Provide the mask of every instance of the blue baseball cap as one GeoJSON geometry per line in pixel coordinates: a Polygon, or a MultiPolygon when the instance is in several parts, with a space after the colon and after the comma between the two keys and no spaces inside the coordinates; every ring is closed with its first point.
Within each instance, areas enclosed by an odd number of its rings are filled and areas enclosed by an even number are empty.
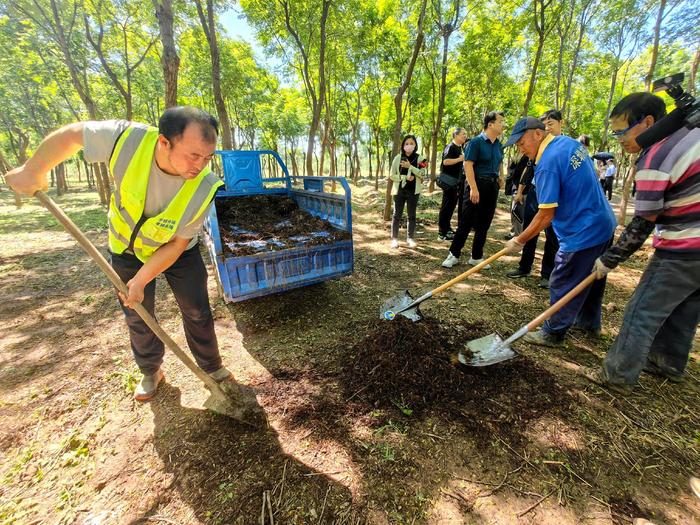
{"type": "Polygon", "coordinates": [[[527,130],[534,129],[538,129],[545,130],[545,125],[538,119],[534,117],[529,116],[519,119],[514,126],[510,136],[504,146],[505,148],[513,145],[524,135],[527,130]]]}

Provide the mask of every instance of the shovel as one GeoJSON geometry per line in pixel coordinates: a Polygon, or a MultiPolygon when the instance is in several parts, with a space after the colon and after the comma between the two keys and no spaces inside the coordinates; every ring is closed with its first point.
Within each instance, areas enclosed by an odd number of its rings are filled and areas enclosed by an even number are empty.
{"type": "MultiPolygon", "coordinates": [[[[238,399],[234,399],[225,393],[220,384],[215,381],[195,364],[192,360],[160,326],[157,322],[141,304],[137,303],[133,307],[147,325],[163,342],[205,385],[210,392],[209,398],[205,401],[204,406],[215,412],[232,418],[256,427],[264,417],[264,413],[257,403],[252,403],[251,393],[248,393],[248,400],[242,399],[243,390],[248,388],[238,384],[239,392],[233,392],[238,399]]],[[[34,195],[55,217],[77,241],[83,249],[98,265],[118,291],[128,296],[128,288],[103,256],[80,230],[52,199],[42,191],[37,191],[34,195]]]]}
{"type": "Polygon", "coordinates": [[[492,262],[498,259],[507,253],[507,249],[502,250],[449,281],[438,287],[428,292],[415,300],[407,290],[387,300],[380,309],[380,318],[388,320],[393,320],[399,314],[410,319],[415,322],[422,319],[422,315],[419,310],[418,307],[422,302],[441,293],[447,289],[465,279],[474,273],[478,272],[483,268],[492,262]]]}
{"type": "Polygon", "coordinates": [[[593,283],[596,279],[596,273],[593,272],[565,295],[534,319],[522,327],[504,341],[495,333],[471,341],[466,345],[472,357],[467,357],[460,352],[458,356],[460,363],[470,366],[486,366],[507,360],[518,355],[509,347],[513,342],[519,339],[551,317],[568,303],[572,299],[593,283]]]}

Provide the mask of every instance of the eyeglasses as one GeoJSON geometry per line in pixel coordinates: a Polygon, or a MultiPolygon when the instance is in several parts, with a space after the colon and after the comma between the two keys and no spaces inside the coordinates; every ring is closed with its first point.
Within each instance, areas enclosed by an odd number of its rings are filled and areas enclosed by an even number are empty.
{"type": "Polygon", "coordinates": [[[641,119],[636,121],[632,124],[626,128],[622,130],[613,131],[610,133],[612,137],[617,138],[617,139],[621,138],[631,129],[640,123],[644,119],[641,119]]]}

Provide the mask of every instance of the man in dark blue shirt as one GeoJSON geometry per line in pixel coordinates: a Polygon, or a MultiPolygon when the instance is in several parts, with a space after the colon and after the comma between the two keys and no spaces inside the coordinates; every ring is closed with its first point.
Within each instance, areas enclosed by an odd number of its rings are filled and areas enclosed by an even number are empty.
{"type": "Polygon", "coordinates": [[[465,155],[464,168],[467,185],[464,192],[462,214],[459,220],[458,228],[450,248],[448,256],[441,265],[449,269],[458,263],[461,251],[472,228],[475,230],[471,257],[468,261],[470,265],[476,265],[483,261],[483,250],[488,230],[492,222],[496,207],[499,189],[503,187],[503,181],[501,177],[501,166],[503,158],[503,147],[498,138],[503,133],[504,123],[504,116],[503,112],[491,111],[484,117],[484,131],[469,142],[465,155]]]}

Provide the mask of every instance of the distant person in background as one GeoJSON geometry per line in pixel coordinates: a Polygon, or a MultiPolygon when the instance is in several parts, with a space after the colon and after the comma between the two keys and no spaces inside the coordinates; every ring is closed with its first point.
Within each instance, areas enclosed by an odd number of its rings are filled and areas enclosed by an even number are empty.
{"type": "Polygon", "coordinates": [[[583,134],[578,137],[578,142],[582,144],[586,149],[586,150],[590,151],[590,137],[587,135],[583,134]]]}
{"type": "Polygon", "coordinates": [[[605,174],[607,167],[605,161],[600,160],[596,160],[596,169],[597,171],[600,184],[603,189],[604,193],[605,191],[605,174]]]}
{"type": "Polygon", "coordinates": [[[604,180],[604,190],[607,195],[607,199],[610,201],[612,198],[613,183],[617,170],[613,159],[609,159],[607,162],[607,166],[605,171],[604,180]]]}
{"type": "Polygon", "coordinates": [[[390,177],[393,182],[392,191],[394,210],[392,221],[392,231],[391,248],[398,248],[399,244],[398,237],[400,224],[403,214],[404,205],[407,207],[408,222],[407,227],[407,247],[414,248],[418,245],[415,240],[416,216],[417,205],[425,176],[427,163],[425,158],[417,153],[417,138],[413,135],[406,135],[402,141],[400,153],[395,156],[391,166],[390,177]]]}
{"type": "Polygon", "coordinates": [[[455,236],[450,224],[456,206],[458,210],[458,221],[461,214],[461,202],[463,193],[464,181],[463,165],[464,157],[463,147],[467,139],[466,130],[458,127],[453,132],[452,142],[445,147],[442,154],[441,171],[436,182],[443,192],[438,221],[439,234],[437,240],[452,240],[455,236]]]}
{"type": "Polygon", "coordinates": [[[562,116],[560,111],[555,109],[550,109],[543,114],[540,119],[545,126],[545,130],[554,136],[562,135],[562,116]]]}
{"type": "Polygon", "coordinates": [[[484,116],[483,132],[470,140],[464,156],[464,170],[468,186],[464,192],[462,215],[447,257],[442,264],[446,269],[458,264],[461,251],[472,228],[475,230],[469,265],[477,265],[483,261],[483,252],[488,230],[494,217],[499,190],[504,184],[501,174],[503,155],[503,146],[499,140],[504,128],[504,113],[499,111],[491,111],[484,116]]]}

